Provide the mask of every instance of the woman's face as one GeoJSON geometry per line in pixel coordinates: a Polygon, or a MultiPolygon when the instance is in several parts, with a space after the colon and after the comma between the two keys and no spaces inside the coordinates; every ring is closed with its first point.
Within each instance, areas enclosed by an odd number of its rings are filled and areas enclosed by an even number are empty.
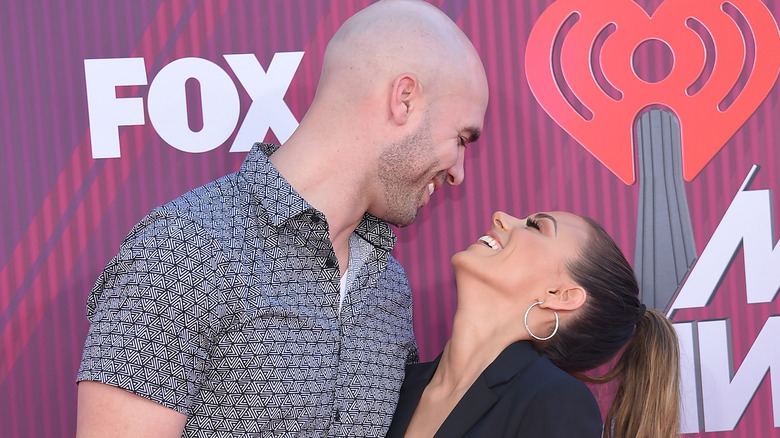
{"type": "Polygon", "coordinates": [[[566,212],[544,212],[536,213],[522,219],[514,217],[502,212],[497,212],[493,215],[492,228],[465,250],[453,256],[452,263],[457,275],[468,275],[497,288],[512,293],[519,290],[545,293],[549,291],[554,291],[573,282],[566,269],[566,261],[576,257],[582,244],[586,241],[589,231],[589,225],[579,216],[566,212]]]}

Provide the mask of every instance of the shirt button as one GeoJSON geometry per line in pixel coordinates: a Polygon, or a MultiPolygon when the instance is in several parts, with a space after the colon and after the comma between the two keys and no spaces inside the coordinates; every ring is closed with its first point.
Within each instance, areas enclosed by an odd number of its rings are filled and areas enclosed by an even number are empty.
{"type": "Polygon", "coordinates": [[[310,218],[310,220],[314,223],[318,223],[320,221],[320,217],[316,214],[312,214],[310,218]]]}
{"type": "Polygon", "coordinates": [[[335,261],[329,258],[330,259],[327,259],[325,263],[326,267],[331,268],[335,267],[336,264],[335,261]]]}
{"type": "Polygon", "coordinates": [[[335,413],[335,414],[334,418],[336,422],[339,422],[340,420],[340,414],[338,410],[335,413]]]}

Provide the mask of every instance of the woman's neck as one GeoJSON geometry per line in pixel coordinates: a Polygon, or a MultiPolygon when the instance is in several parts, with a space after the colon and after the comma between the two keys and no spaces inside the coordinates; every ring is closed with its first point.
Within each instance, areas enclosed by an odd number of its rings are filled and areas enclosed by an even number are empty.
{"type": "Polygon", "coordinates": [[[468,389],[477,378],[498,355],[509,345],[518,339],[497,320],[491,320],[489,315],[476,316],[459,310],[455,315],[451,337],[445,346],[437,370],[432,379],[431,383],[435,383],[454,391],[468,389]]]}

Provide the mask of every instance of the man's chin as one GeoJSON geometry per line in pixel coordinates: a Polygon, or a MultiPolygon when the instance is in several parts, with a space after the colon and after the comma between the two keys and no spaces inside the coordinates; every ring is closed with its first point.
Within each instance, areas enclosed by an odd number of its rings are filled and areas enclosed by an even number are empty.
{"type": "Polygon", "coordinates": [[[407,227],[413,223],[415,219],[410,220],[398,221],[385,221],[392,225],[396,227],[401,228],[407,227]]]}
{"type": "Polygon", "coordinates": [[[405,215],[401,217],[396,216],[388,219],[383,219],[388,223],[394,226],[401,228],[406,227],[412,224],[415,220],[417,216],[417,211],[414,211],[414,213],[410,215],[405,215]]]}

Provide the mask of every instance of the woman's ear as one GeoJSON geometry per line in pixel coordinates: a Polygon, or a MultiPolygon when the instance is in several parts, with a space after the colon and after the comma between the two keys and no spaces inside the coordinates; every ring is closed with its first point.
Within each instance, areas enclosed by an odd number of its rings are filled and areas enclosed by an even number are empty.
{"type": "Polygon", "coordinates": [[[401,125],[405,124],[409,119],[410,115],[415,108],[419,96],[421,92],[421,86],[418,80],[414,74],[406,73],[397,77],[393,83],[390,105],[390,109],[392,117],[396,124],[401,125]]]}
{"type": "Polygon", "coordinates": [[[572,311],[581,307],[585,302],[587,298],[587,294],[585,290],[576,285],[549,292],[547,298],[542,306],[548,308],[558,311],[572,311]]]}

